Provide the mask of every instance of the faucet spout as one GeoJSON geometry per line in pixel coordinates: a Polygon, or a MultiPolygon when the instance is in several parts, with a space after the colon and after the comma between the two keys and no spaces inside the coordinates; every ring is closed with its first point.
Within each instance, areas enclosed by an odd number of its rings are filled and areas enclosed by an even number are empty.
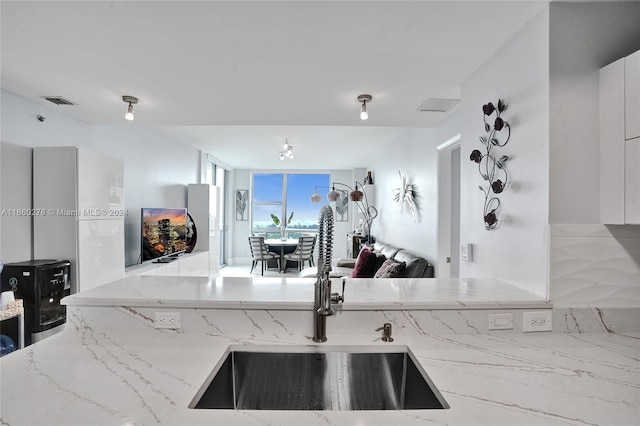
{"type": "MultiPolygon", "coordinates": [[[[333,212],[330,206],[326,205],[321,208],[319,216],[318,247],[318,259],[317,266],[318,270],[314,287],[314,331],[313,342],[324,342],[327,340],[326,333],[326,317],[334,314],[332,307],[332,302],[336,303],[343,300],[343,297],[332,295],[331,290],[331,282],[330,278],[332,249],[333,229],[334,221],[333,216],[333,212]]],[[[343,284],[343,295],[344,293],[344,282],[343,284]]]]}

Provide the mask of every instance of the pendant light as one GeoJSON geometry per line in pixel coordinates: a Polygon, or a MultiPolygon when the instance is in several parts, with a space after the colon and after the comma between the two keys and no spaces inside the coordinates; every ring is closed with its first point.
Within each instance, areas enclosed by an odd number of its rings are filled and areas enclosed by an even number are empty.
{"type": "Polygon", "coordinates": [[[360,114],[360,119],[363,120],[367,120],[368,118],[368,113],[367,102],[371,103],[372,99],[371,95],[364,94],[359,96],[358,96],[357,100],[361,103],[360,114]]]}
{"type": "Polygon", "coordinates": [[[318,194],[317,190],[317,186],[316,188],[314,191],[314,192],[310,198],[310,201],[313,203],[319,203],[322,201],[322,197],[318,194]]]}
{"type": "Polygon", "coordinates": [[[123,102],[128,103],[128,106],[125,115],[125,119],[131,121],[135,120],[134,119],[134,109],[133,105],[138,103],[138,99],[136,97],[130,96],[123,96],[122,98],[123,102]]]}
{"type": "Polygon", "coordinates": [[[355,189],[355,190],[350,193],[350,199],[353,201],[360,201],[363,199],[364,193],[358,189],[358,185],[356,182],[355,189]]]}
{"type": "Polygon", "coordinates": [[[327,197],[328,201],[333,202],[337,201],[340,197],[340,192],[335,189],[335,186],[332,186],[332,190],[327,194],[327,197]]]}

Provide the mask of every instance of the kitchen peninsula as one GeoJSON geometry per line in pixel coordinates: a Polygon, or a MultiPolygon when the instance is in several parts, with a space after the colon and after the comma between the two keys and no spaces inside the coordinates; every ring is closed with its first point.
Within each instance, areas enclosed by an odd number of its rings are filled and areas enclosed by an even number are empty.
{"type": "MultiPolygon", "coordinates": [[[[509,288],[507,284],[490,280],[442,281],[435,279],[378,281],[350,280],[346,283],[344,304],[327,321],[328,343],[314,344],[311,340],[313,279],[258,278],[248,279],[219,279],[147,276],[126,278],[67,298],[68,320],[66,331],[1,359],[0,423],[14,426],[40,424],[91,425],[198,425],[210,424],[241,425],[449,424],[462,425],[542,425],[569,424],[632,425],[640,418],[640,333],[523,333],[517,331],[486,331],[487,312],[523,309],[551,309],[551,305],[533,295],[520,294],[523,300],[482,300],[480,288],[492,291],[509,288]],[[287,345],[312,347],[406,346],[410,349],[452,408],[443,410],[371,411],[296,411],[194,410],[187,407],[229,345],[287,345]],[[180,312],[182,325],[179,330],[153,328],[155,312],[180,312]],[[394,343],[383,343],[375,330],[385,321],[393,324],[394,343]],[[445,294],[454,287],[466,290],[466,296],[455,300],[445,294]]],[[[341,281],[335,281],[333,291],[341,291],[341,281]]]]}

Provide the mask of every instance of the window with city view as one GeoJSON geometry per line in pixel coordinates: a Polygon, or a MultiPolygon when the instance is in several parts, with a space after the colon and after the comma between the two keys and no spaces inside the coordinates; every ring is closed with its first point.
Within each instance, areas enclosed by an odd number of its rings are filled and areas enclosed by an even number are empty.
{"type": "Polygon", "coordinates": [[[254,173],[252,177],[253,181],[252,201],[251,205],[252,213],[252,232],[264,234],[266,238],[280,238],[282,228],[274,223],[273,214],[282,225],[286,225],[287,237],[292,238],[297,238],[305,232],[316,232],[318,227],[318,213],[321,205],[311,203],[310,198],[316,187],[328,190],[330,178],[330,174],[284,173],[254,173]]]}

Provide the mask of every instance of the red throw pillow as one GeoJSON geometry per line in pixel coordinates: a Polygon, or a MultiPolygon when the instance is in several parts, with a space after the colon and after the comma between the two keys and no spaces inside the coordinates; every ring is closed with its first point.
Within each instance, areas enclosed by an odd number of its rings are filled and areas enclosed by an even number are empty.
{"type": "Polygon", "coordinates": [[[359,254],[356,261],[352,274],[352,278],[372,278],[375,272],[375,265],[376,255],[368,249],[362,249],[359,254]]]}

